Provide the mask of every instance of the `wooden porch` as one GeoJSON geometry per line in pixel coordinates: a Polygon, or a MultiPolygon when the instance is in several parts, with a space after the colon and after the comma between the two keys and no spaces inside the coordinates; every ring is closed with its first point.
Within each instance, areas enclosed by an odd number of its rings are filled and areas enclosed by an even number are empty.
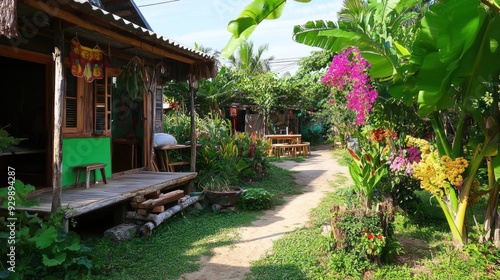
{"type": "MultiPolygon", "coordinates": [[[[175,189],[183,189],[185,194],[189,194],[192,180],[197,176],[197,172],[158,172],[138,171],[140,172],[126,174],[107,179],[107,184],[100,182],[95,185],[91,185],[89,189],[82,187],[67,187],[62,189],[61,207],[68,208],[65,218],[70,218],[112,205],[125,202],[138,195],[144,195],[160,191],[165,191],[175,189]]],[[[40,204],[36,206],[25,208],[18,207],[17,210],[25,210],[42,214],[47,214],[51,212],[52,198],[52,192],[48,191],[33,195],[33,198],[40,198],[40,204]]]]}

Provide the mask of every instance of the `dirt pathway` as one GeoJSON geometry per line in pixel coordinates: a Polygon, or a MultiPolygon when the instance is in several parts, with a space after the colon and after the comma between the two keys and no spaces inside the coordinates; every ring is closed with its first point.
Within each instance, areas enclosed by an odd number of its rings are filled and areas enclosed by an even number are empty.
{"type": "Polygon", "coordinates": [[[286,203],[273,210],[269,210],[249,227],[242,227],[238,230],[242,238],[238,243],[213,249],[214,255],[210,257],[202,257],[201,262],[201,270],[183,276],[179,279],[199,280],[226,279],[244,279],[246,274],[250,271],[250,262],[258,259],[271,249],[274,241],[280,238],[286,233],[306,224],[309,219],[308,215],[311,209],[316,207],[327,191],[332,191],[328,183],[335,178],[334,174],[343,173],[345,177],[349,177],[347,167],[341,166],[332,158],[330,147],[322,146],[316,148],[304,162],[287,161],[275,164],[283,168],[300,172],[294,175],[297,183],[303,186],[303,194],[286,197],[286,203]]]}

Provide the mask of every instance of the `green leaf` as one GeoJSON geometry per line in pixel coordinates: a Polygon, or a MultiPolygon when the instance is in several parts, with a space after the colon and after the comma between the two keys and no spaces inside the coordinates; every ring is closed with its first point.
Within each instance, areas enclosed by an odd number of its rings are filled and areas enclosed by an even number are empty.
{"type": "Polygon", "coordinates": [[[36,247],[40,249],[48,248],[50,246],[54,243],[56,239],[58,234],[56,229],[52,226],[48,227],[50,228],[44,229],[44,227],[43,227],[38,231],[36,236],[35,237],[36,247]]]}
{"type": "Polygon", "coordinates": [[[81,247],[81,246],[78,239],[74,239],[72,244],[70,246],[66,247],[67,250],[74,251],[79,251],[81,247]]]}
{"type": "Polygon", "coordinates": [[[422,68],[419,75],[416,86],[419,91],[418,96],[419,110],[419,114],[423,116],[435,111],[451,106],[452,102],[447,94],[446,94],[449,87],[449,73],[447,70],[448,65],[444,63],[439,59],[439,55],[436,51],[426,56],[423,62],[422,68]]]}
{"type": "MultiPolygon", "coordinates": [[[[248,39],[255,29],[257,25],[265,19],[276,19],[281,16],[287,0],[255,0],[248,4],[236,19],[230,21],[227,28],[232,35],[232,36],[228,43],[220,55],[227,58],[233,54],[235,50],[239,47],[241,43],[248,39]]],[[[311,1],[296,1],[306,3],[311,1]]]]}
{"type": "Polygon", "coordinates": [[[59,253],[61,254],[57,254],[53,259],[49,258],[46,254],[43,254],[43,264],[46,266],[52,267],[53,266],[59,265],[65,261],[66,259],[66,253],[59,253]]]}
{"type": "Polygon", "coordinates": [[[393,41],[394,46],[395,46],[398,53],[400,57],[410,57],[411,55],[411,53],[403,46],[397,42],[395,41],[393,41]]]}
{"type": "Polygon", "coordinates": [[[492,165],[494,169],[494,172],[496,180],[499,181],[500,179],[500,156],[498,155],[492,158],[492,165]]]}

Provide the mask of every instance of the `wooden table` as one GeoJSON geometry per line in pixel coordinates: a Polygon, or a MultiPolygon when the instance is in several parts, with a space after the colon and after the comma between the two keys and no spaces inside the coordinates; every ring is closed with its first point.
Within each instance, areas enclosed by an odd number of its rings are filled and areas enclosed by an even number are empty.
{"type": "Polygon", "coordinates": [[[290,143],[301,144],[302,142],[301,138],[301,134],[275,134],[271,135],[264,135],[264,138],[269,139],[270,143],[272,144],[276,142],[277,143],[289,142],[290,143]]]}
{"type": "Polygon", "coordinates": [[[160,147],[155,148],[155,155],[157,155],[157,158],[158,168],[161,168],[161,171],[174,172],[175,172],[175,166],[188,165],[191,163],[188,161],[180,161],[174,162],[170,161],[168,154],[169,149],[170,150],[177,150],[186,149],[191,147],[191,145],[181,145],[177,144],[179,145],[172,145],[160,147]]]}

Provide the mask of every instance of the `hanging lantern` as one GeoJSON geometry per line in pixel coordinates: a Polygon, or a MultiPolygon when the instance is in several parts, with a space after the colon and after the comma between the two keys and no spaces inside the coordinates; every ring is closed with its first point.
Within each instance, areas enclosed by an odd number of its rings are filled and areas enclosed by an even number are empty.
{"type": "Polygon", "coordinates": [[[233,105],[233,106],[230,107],[230,117],[236,117],[237,115],[237,107],[233,105]]]}

